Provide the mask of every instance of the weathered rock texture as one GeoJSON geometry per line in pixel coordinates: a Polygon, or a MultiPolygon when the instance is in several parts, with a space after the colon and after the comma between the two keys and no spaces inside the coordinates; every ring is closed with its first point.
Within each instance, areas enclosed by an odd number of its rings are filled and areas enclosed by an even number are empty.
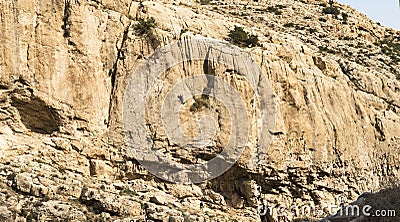
{"type": "MultiPolygon", "coordinates": [[[[335,3],[341,12],[338,16],[321,13],[327,2],[310,0],[300,1],[215,1],[202,5],[194,1],[115,1],[67,0],[63,1],[35,0],[0,0],[0,220],[23,221],[31,219],[35,221],[58,220],[76,221],[93,220],[101,221],[134,219],[160,221],[261,221],[256,208],[264,201],[270,205],[313,204],[317,206],[335,202],[337,195],[345,195],[350,200],[367,191],[376,191],[399,179],[400,129],[400,111],[399,52],[395,48],[400,38],[400,32],[379,25],[349,7],[335,3]],[[273,87],[277,113],[276,128],[273,133],[274,140],[264,161],[254,169],[248,168],[245,157],[229,171],[217,179],[197,185],[183,185],[166,183],[147,173],[129,154],[122,131],[122,97],[129,77],[138,65],[158,47],[181,39],[199,35],[223,40],[236,24],[260,38],[261,46],[245,49],[260,65],[273,87]],[[157,25],[148,35],[139,35],[136,29],[139,19],[154,17],[157,25]]],[[[199,158],[208,159],[207,154],[199,157],[170,146],[161,132],[153,139],[159,146],[176,153],[182,161],[192,162],[199,158]]],[[[178,68],[176,74],[171,70],[171,78],[188,75],[178,68]]],[[[278,220],[277,211],[267,217],[271,220],[278,220]]],[[[233,80],[240,87],[240,79],[233,74],[233,80]]],[[[193,73],[204,71],[194,65],[193,73]]],[[[252,93],[242,87],[243,94],[252,93]]]]}

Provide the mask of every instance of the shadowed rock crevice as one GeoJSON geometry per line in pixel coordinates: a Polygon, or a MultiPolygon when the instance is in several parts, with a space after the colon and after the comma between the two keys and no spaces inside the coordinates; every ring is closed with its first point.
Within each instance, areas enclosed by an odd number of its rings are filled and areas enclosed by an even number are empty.
{"type": "Polygon", "coordinates": [[[64,32],[63,36],[66,38],[71,37],[70,31],[70,27],[72,24],[71,20],[70,22],[70,17],[72,12],[71,7],[71,2],[69,0],[65,0],[64,12],[63,21],[62,30],[63,28],[64,32]]]}
{"type": "Polygon", "coordinates": [[[27,100],[15,97],[12,97],[12,105],[17,108],[18,111],[21,118],[21,122],[25,125],[25,127],[35,132],[45,134],[50,134],[54,132],[59,130],[60,124],[60,118],[56,110],[52,107],[48,105],[42,100],[36,97],[33,97],[27,100]]]}

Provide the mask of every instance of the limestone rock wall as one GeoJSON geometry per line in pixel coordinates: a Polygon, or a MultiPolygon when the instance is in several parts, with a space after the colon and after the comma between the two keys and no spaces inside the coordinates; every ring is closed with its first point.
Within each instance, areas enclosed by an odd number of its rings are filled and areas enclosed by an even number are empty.
{"type": "MultiPolygon", "coordinates": [[[[322,14],[320,1],[238,2],[214,1],[204,6],[194,1],[108,1],[74,0],[56,1],[16,0],[10,1],[0,0],[0,209],[0,218],[23,221],[26,217],[39,221],[54,217],[78,221],[84,220],[130,218],[170,221],[182,221],[187,218],[200,221],[230,220],[261,221],[256,209],[264,200],[271,205],[283,205],[312,203],[318,205],[336,201],[337,195],[346,195],[350,201],[365,191],[375,191],[399,179],[400,129],[400,83],[397,78],[400,68],[393,58],[381,53],[383,45],[377,44],[384,38],[399,38],[400,32],[378,25],[349,7],[337,4],[341,11],[350,15],[345,25],[342,18],[322,14]],[[277,113],[274,140],[263,162],[255,169],[248,168],[245,155],[233,168],[220,177],[202,184],[186,186],[166,183],[150,175],[130,155],[122,131],[122,100],[127,81],[137,66],[154,51],[154,47],[134,30],[139,18],[154,17],[157,25],[154,31],[160,42],[160,47],[181,38],[203,36],[223,40],[236,24],[259,37],[262,46],[244,49],[257,61],[272,85],[277,113]],[[269,8],[284,5],[276,13],[269,8]]],[[[161,132],[154,140],[161,146],[171,148],[161,132]]],[[[178,70],[170,72],[170,78],[189,75],[178,70]]],[[[179,153],[180,157],[193,162],[194,156],[189,153],[179,153]]],[[[235,80],[245,96],[250,94],[239,80],[235,80]]],[[[201,64],[188,72],[203,72],[201,64]]],[[[277,219],[276,213],[272,212],[269,219],[277,219]]],[[[196,127],[188,125],[188,132],[196,127]]],[[[161,120],[149,118],[153,123],[161,120]]]]}

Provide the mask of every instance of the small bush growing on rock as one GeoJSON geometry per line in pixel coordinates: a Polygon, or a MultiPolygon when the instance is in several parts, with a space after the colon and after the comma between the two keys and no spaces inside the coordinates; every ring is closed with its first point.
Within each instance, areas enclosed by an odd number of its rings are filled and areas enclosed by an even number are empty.
{"type": "MultiPolygon", "coordinates": [[[[392,39],[384,39],[374,44],[381,47],[381,52],[386,55],[391,59],[391,63],[396,64],[398,64],[400,61],[400,43],[398,42],[396,42],[392,39]]],[[[400,75],[397,75],[398,78],[400,78],[400,75]]]]}
{"type": "Polygon", "coordinates": [[[120,191],[120,195],[130,196],[134,196],[139,195],[134,191],[131,190],[127,188],[125,189],[124,189],[120,191]]]}
{"type": "Polygon", "coordinates": [[[329,6],[331,7],[326,7],[321,11],[325,14],[331,14],[337,16],[340,14],[340,10],[337,7],[333,6],[329,6]]]}
{"type": "Polygon", "coordinates": [[[138,22],[134,28],[134,29],[139,36],[143,36],[147,38],[149,43],[152,47],[154,49],[158,47],[161,43],[158,36],[156,34],[154,30],[157,26],[157,25],[154,18],[152,17],[151,17],[147,19],[140,18],[139,17],[138,22]]]}
{"type": "Polygon", "coordinates": [[[191,105],[189,110],[192,112],[196,112],[201,109],[204,108],[209,108],[210,105],[209,96],[205,94],[203,94],[199,97],[200,96],[196,96],[192,99],[194,99],[194,103],[191,105]]]}
{"type": "Polygon", "coordinates": [[[235,26],[235,28],[229,32],[231,33],[228,34],[228,38],[231,43],[241,47],[254,47],[259,45],[259,41],[257,36],[255,35],[249,34],[248,32],[244,31],[242,27],[235,26]]]}
{"type": "Polygon", "coordinates": [[[198,2],[202,5],[206,5],[210,4],[211,0],[201,0],[198,2]]]}
{"type": "Polygon", "coordinates": [[[134,28],[138,35],[142,36],[148,34],[153,29],[157,26],[154,18],[152,17],[147,19],[140,18],[138,19],[138,23],[134,28]]]}
{"type": "Polygon", "coordinates": [[[255,35],[249,35],[248,42],[247,40],[248,46],[257,46],[259,45],[259,41],[257,36],[255,35]]]}
{"type": "Polygon", "coordinates": [[[317,29],[313,28],[309,28],[308,30],[310,34],[316,33],[317,31],[317,29]]]}
{"type": "Polygon", "coordinates": [[[322,22],[326,22],[328,20],[326,18],[320,17],[318,20],[322,22]]]}
{"type": "Polygon", "coordinates": [[[397,43],[389,39],[385,39],[381,41],[380,40],[380,44],[382,48],[386,55],[387,54],[400,54],[400,43],[397,43]]]}
{"type": "Polygon", "coordinates": [[[353,37],[345,36],[341,38],[339,38],[339,39],[348,41],[353,40],[355,39],[353,37]]]}
{"type": "Polygon", "coordinates": [[[297,30],[304,30],[307,28],[299,24],[294,24],[296,23],[288,22],[290,23],[285,23],[283,26],[287,28],[295,28],[297,30]]]}
{"type": "Polygon", "coordinates": [[[273,13],[277,15],[281,15],[283,13],[278,9],[280,8],[276,8],[272,6],[271,6],[267,8],[267,12],[273,13]]]}
{"type": "Polygon", "coordinates": [[[296,26],[295,25],[295,24],[291,22],[287,23],[286,24],[285,22],[284,27],[288,28],[296,26]]]}
{"type": "Polygon", "coordinates": [[[275,6],[270,6],[265,9],[266,8],[258,8],[254,10],[257,12],[263,12],[274,13],[276,15],[281,15],[282,13],[281,9],[283,9],[287,7],[283,5],[277,5],[275,6]]]}
{"type": "Polygon", "coordinates": [[[342,15],[343,20],[343,24],[347,24],[348,20],[348,16],[349,18],[348,14],[343,12],[342,15]]]}

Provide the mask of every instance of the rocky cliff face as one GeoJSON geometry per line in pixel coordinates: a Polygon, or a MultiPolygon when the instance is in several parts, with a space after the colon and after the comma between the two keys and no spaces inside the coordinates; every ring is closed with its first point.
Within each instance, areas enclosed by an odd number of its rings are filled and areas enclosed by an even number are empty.
{"type": "MultiPolygon", "coordinates": [[[[0,147],[0,219],[12,221],[43,221],[57,219],[70,221],[131,219],[161,221],[242,221],[279,220],[276,210],[261,218],[257,210],[263,201],[270,206],[312,205],[319,206],[335,202],[339,195],[346,196],[350,203],[365,191],[376,191],[399,180],[400,128],[400,84],[399,80],[400,32],[380,26],[349,7],[335,3],[339,13],[323,13],[328,3],[313,0],[297,1],[203,1],[203,5],[193,1],[108,1],[74,0],[56,1],[16,0],[10,1],[0,0],[0,7],[0,147]],[[276,112],[276,125],[271,134],[273,141],[264,159],[254,168],[248,167],[248,156],[254,152],[254,144],[250,145],[236,165],[220,177],[200,184],[186,185],[169,183],[152,176],[134,159],[125,142],[122,120],[123,95],[131,74],[155,49],[184,38],[208,37],[223,40],[236,24],[259,37],[260,46],[244,49],[259,65],[272,86],[276,112]],[[140,29],[140,20],[153,17],[156,25],[140,29]]],[[[164,133],[153,127],[162,121],[156,113],[146,117],[154,144],[173,154],[177,161],[193,163],[219,151],[219,144],[224,144],[224,134],[215,140],[211,150],[201,156],[183,151],[169,143],[164,133]]],[[[164,95],[174,80],[194,73],[207,74],[204,65],[214,61],[198,61],[189,66],[179,66],[167,72],[158,87],[160,95],[164,95]]],[[[249,98],[252,94],[238,73],[224,73],[225,67],[215,68],[215,76],[229,79],[243,97],[249,98]]],[[[187,107],[180,117],[188,134],[196,132],[196,125],[191,124],[191,112],[208,113],[207,109],[193,110],[187,107]]],[[[218,115],[223,116],[218,130],[222,132],[230,126],[222,106],[218,115]]],[[[147,105],[157,108],[161,101],[154,98],[147,105]]],[[[292,220],[297,217],[289,214],[287,219],[292,220]]],[[[211,101],[212,105],[218,107],[218,101],[211,101]]]]}

